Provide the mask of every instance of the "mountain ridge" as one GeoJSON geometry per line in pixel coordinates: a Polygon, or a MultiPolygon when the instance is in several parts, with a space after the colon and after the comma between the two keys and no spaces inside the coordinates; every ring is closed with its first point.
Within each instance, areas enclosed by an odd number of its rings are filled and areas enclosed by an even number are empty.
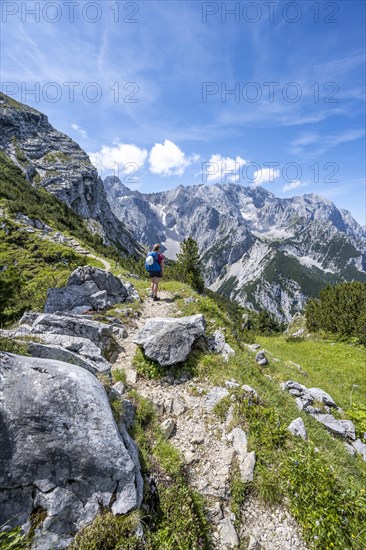
{"type": "Polygon", "coordinates": [[[122,218],[138,240],[149,246],[158,240],[164,245],[168,257],[174,258],[179,248],[179,243],[188,236],[192,236],[198,243],[202,255],[204,276],[207,286],[236,300],[243,305],[252,309],[268,308],[279,320],[290,320],[293,314],[302,309],[308,297],[317,295],[323,286],[347,280],[366,280],[366,233],[348,211],[336,207],[331,201],[313,193],[282,199],[262,187],[246,187],[235,184],[223,184],[180,186],[169,190],[153,193],[144,193],[130,190],[114,176],[109,176],[104,181],[111,207],[117,217],[122,218]]]}
{"type": "Polygon", "coordinates": [[[50,124],[46,115],[1,93],[0,94],[0,147],[7,155],[23,172],[30,183],[35,186],[41,186],[71,207],[75,212],[87,220],[88,228],[102,237],[106,244],[114,244],[124,254],[129,254],[139,257],[143,254],[143,249],[126,228],[122,221],[116,218],[110,208],[102,181],[87,155],[75,141],[65,134],[57,130],[50,124]]]}

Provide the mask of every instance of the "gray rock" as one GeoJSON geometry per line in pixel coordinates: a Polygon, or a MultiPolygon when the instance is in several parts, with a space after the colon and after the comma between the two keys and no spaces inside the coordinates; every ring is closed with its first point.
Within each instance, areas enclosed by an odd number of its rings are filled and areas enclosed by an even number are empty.
{"type": "Polygon", "coordinates": [[[323,390],[319,388],[308,388],[308,390],[307,390],[313,399],[323,403],[329,407],[338,408],[335,402],[331,396],[323,390]]]}
{"type": "Polygon", "coordinates": [[[220,548],[225,550],[235,548],[239,545],[239,539],[234,526],[231,521],[227,516],[220,522],[219,526],[219,530],[221,543],[220,548]]]}
{"type": "Polygon", "coordinates": [[[103,362],[95,362],[81,356],[58,345],[46,345],[32,342],[27,347],[28,351],[32,357],[35,357],[60,361],[78,366],[87,370],[95,375],[98,373],[110,375],[111,366],[107,361],[103,362]]]}
{"type": "Polygon", "coordinates": [[[240,387],[240,383],[239,385],[235,380],[231,379],[232,380],[226,380],[225,382],[225,386],[229,389],[235,389],[240,387]]]}
{"type": "Polygon", "coordinates": [[[301,384],[297,382],[290,380],[289,379],[286,383],[285,381],[284,388],[287,390],[293,389],[299,391],[301,395],[307,388],[301,384]]]}
{"type": "Polygon", "coordinates": [[[256,462],[256,458],[255,451],[253,451],[248,453],[245,457],[243,461],[239,461],[239,467],[241,474],[241,478],[244,483],[247,483],[253,481],[254,475],[254,470],[256,462]]]}
{"type": "Polygon", "coordinates": [[[344,442],[345,447],[348,452],[353,456],[356,454],[356,451],[354,447],[350,444],[346,442],[344,442]]]}
{"type": "Polygon", "coordinates": [[[182,399],[176,398],[172,400],[171,410],[172,414],[176,415],[174,416],[179,416],[183,414],[186,410],[187,408],[184,401],[182,399]]]}
{"type": "Polygon", "coordinates": [[[357,454],[360,454],[365,462],[366,460],[366,444],[361,441],[360,439],[356,439],[356,440],[352,442],[352,445],[357,454]]]}
{"type": "Polygon", "coordinates": [[[258,399],[258,395],[257,391],[253,389],[253,388],[248,385],[242,385],[242,389],[247,393],[251,395],[252,398],[258,399]]]}
{"type": "Polygon", "coordinates": [[[250,535],[248,545],[247,550],[258,550],[260,549],[260,545],[256,538],[254,536],[250,535]]]}
{"type": "Polygon", "coordinates": [[[235,350],[227,343],[226,342],[223,348],[222,353],[222,355],[227,362],[230,356],[235,356],[235,350]]]}
{"type": "MultiPolygon", "coordinates": [[[[130,400],[126,399],[121,399],[122,407],[122,414],[120,418],[119,425],[120,430],[121,428],[121,424],[124,424],[128,430],[133,427],[135,421],[136,413],[136,408],[134,404],[130,400]]],[[[116,392],[119,398],[120,398],[120,393],[116,392]]]]}
{"type": "Polygon", "coordinates": [[[71,311],[72,314],[81,315],[91,311],[91,307],[86,305],[87,306],[80,306],[74,307],[71,311]]]}
{"type": "Polygon", "coordinates": [[[287,429],[293,434],[293,435],[298,436],[305,440],[306,440],[307,436],[305,425],[301,417],[297,418],[291,422],[287,429]]]}
{"type": "Polygon", "coordinates": [[[37,312],[25,312],[19,321],[18,324],[21,325],[25,324],[31,326],[34,322],[38,316],[40,314],[37,312]]]}
{"type": "Polygon", "coordinates": [[[103,363],[109,366],[109,363],[103,358],[101,349],[86,338],[79,338],[71,336],[56,334],[45,333],[43,334],[36,335],[37,340],[41,340],[44,344],[60,346],[66,349],[76,353],[93,361],[103,363]]]}
{"type": "Polygon", "coordinates": [[[28,530],[31,511],[39,506],[47,510],[47,516],[43,523],[41,538],[49,533],[65,538],[93,519],[102,506],[111,507],[114,513],[125,513],[140,505],[142,498],[142,478],[131,455],[117,429],[104,388],[95,377],[80,367],[53,360],[24,357],[6,353],[0,353],[0,400],[2,404],[2,422],[1,426],[2,450],[0,457],[0,524],[21,525],[28,530]]]}
{"type": "Polygon", "coordinates": [[[169,439],[172,435],[175,428],[175,421],[172,419],[167,419],[160,424],[160,428],[165,439],[169,439]]]}
{"type": "Polygon", "coordinates": [[[206,397],[206,401],[205,405],[207,410],[211,411],[220,400],[228,396],[229,394],[228,389],[216,386],[209,391],[209,392],[206,397]]]}
{"type": "Polygon", "coordinates": [[[123,325],[102,323],[81,315],[65,314],[50,314],[44,313],[38,315],[31,328],[31,334],[37,335],[46,333],[49,334],[59,334],[66,335],[70,337],[83,338],[89,340],[99,347],[102,351],[110,346],[111,342],[114,338],[121,338],[127,335],[123,325]]]}
{"type": "Polygon", "coordinates": [[[247,455],[247,438],[245,433],[240,427],[236,427],[230,432],[228,436],[228,440],[232,443],[235,451],[241,461],[244,461],[247,455]]]}
{"type": "Polygon", "coordinates": [[[207,338],[207,342],[208,350],[214,353],[220,353],[223,351],[225,344],[225,337],[224,335],[221,331],[217,330],[213,333],[213,335],[207,338]]]}
{"type": "Polygon", "coordinates": [[[111,387],[122,396],[126,391],[126,388],[123,382],[122,381],[118,381],[111,387]]]}
{"type": "Polygon", "coordinates": [[[205,322],[202,314],[187,317],[173,318],[155,318],[148,320],[145,326],[139,332],[134,342],[142,347],[147,357],[158,362],[161,366],[167,366],[182,362],[186,360],[191,350],[193,343],[199,338],[204,335],[205,322]]]}
{"type": "Polygon", "coordinates": [[[268,364],[268,361],[265,355],[265,354],[264,350],[260,350],[256,355],[255,359],[259,366],[264,366],[268,364]]]}
{"type": "Polygon", "coordinates": [[[88,266],[83,266],[77,268],[70,276],[66,286],[61,288],[50,289],[47,294],[47,299],[44,311],[47,313],[53,313],[57,311],[71,311],[76,308],[85,307],[95,310],[105,309],[119,303],[134,300],[138,295],[132,284],[123,284],[121,280],[108,271],[88,266]]]}
{"type": "Polygon", "coordinates": [[[335,419],[333,415],[329,414],[312,414],[311,416],[320,422],[331,432],[336,435],[346,439],[349,438],[355,440],[356,439],[355,430],[354,424],[349,420],[341,420],[335,419]]]}

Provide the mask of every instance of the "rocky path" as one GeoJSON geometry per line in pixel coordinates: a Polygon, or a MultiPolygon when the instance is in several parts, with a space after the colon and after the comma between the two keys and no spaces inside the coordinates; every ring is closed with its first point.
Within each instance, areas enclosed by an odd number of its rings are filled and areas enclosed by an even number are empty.
{"type": "Polygon", "coordinates": [[[88,253],[88,257],[90,257],[99,261],[103,264],[104,268],[106,271],[110,271],[111,267],[111,265],[108,261],[103,258],[100,257],[93,254],[88,253]]]}
{"type": "Polygon", "coordinates": [[[243,540],[248,542],[247,549],[284,550],[306,550],[294,522],[286,511],[280,507],[269,510],[252,497],[244,505],[241,518],[235,518],[230,509],[230,497],[229,484],[230,472],[235,453],[232,442],[228,436],[232,427],[230,410],[226,420],[220,421],[212,412],[212,406],[218,399],[218,389],[200,381],[190,379],[183,373],[178,380],[171,375],[160,381],[155,381],[138,378],[132,362],[137,347],[134,340],[138,331],[144,326],[148,319],[175,315],[175,303],[172,295],[166,292],[160,292],[161,302],[154,302],[147,297],[142,304],[141,316],[135,319],[128,329],[129,333],[123,344],[124,348],[114,364],[114,368],[123,368],[127,376],[127,384],[153,403],[163,431],[170,440],[182,453],[190,483],[198,492],[207,497],[209,518],[214,527],[213,548],[223,550],[236,547],[243,540]],[[241,528],[236,530],[234,525],[235,519],[240,519],[241,528]]]}

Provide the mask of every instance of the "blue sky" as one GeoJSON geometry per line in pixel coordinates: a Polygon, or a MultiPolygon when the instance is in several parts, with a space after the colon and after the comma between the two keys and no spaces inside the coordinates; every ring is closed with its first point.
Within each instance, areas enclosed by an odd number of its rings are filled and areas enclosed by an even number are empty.
{"type": "Polygon", "coordinates": [[[2,0],[1,70],[2,91],[45,112],[54,126],[72,137],[87,151],[103,176],[115,172],[128,187],[151,192],[183,185],[232,181],[246,185],[261,185],[281,197],[307,193],[318,193],[334,201],[337,206],[348,209],[361,224],[365,225],[365,3],[361,1],[234,2],[166,1],[117,2],[113,0],[66,2],[19,2],[2,0]]]}

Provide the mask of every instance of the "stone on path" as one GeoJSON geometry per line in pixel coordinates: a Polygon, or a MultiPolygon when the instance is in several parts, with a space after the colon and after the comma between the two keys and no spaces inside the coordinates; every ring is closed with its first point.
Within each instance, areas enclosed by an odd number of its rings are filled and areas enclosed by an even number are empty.
{"type": "Polygon", "coordinates": [[[205,329],[205,322],[202,314],[187,317],[173,318],[166,318],[160,317],[149,319],[145,325],[139,332],[134,340],[136,344],[142,347],[146,356],[151,359],[158,362],[162,366],[168,366],[182,362],[186,360],[192,348],[194,342],[204,335],[205,329]]]}

